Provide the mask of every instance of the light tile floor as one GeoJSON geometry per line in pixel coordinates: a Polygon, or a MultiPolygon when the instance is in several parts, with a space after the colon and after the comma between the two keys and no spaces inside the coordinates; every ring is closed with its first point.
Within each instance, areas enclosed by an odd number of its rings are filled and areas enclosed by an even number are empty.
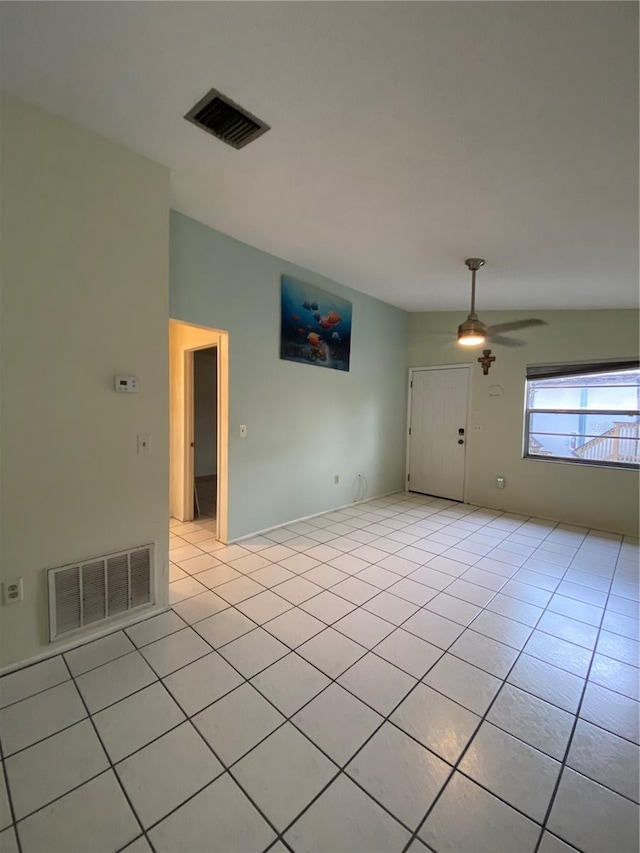
{"type": "Polygon", "coordinates": [[[0,843],[2,851],[239,851],[436,851],[440,853],[630,853],[638,850],[638,542],[621,536],[414,495],[398,494],[293,524],[228,547],[216,541],[214,520],[171,525],[172,610],[57,657],[5,676],[0,682],[0,843]]]}
{"type": "Polygon", "coordinates": [[[217,489],[217,475],[207,475],[195,478],[195,484],[200,512],[200,517],[203,521],[209,518],[216,519],[217,489]]]}

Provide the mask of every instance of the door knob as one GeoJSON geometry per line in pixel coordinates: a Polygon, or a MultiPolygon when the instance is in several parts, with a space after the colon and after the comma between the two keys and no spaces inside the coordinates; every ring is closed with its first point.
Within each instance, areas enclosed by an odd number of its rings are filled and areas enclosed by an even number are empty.
{"type": "Polygon", "coordinates": [[[463,445],[464,444],[464,440],[463,439],[459,439],[458,442],[459,445],[463,445]]]}

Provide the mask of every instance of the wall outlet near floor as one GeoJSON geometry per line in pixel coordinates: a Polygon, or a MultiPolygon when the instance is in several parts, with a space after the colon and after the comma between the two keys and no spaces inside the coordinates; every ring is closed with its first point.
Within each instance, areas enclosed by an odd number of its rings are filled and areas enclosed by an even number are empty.
{"type": "Polygon", "coordinates": [[[340,475],[336,474],[334,476],[334,484],[339,484],[339,476],[340,475]]]}
{"type": "Polygon", "coordinates": [[[23,580],[21,577],[9,581],[5,581],[2,585],[3,589],[3,603],[8,605],[20,601],[24,600],[23,585],[23,580]]]}
{"type": "Polygon", "coordinates": [[[496,479],[496,487],[500,489],[504,489],[505,487],[505,481],[504,477],[500,476],[499,475],[496,479]]]}

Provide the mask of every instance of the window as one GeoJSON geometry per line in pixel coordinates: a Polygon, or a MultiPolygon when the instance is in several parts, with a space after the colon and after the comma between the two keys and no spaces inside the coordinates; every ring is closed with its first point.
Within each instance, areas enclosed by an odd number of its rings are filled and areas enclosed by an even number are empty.
{"type": "Polygon", "coordinates": [[[531,366],[527,368],[524,451],[524,458],[558,460],[579,464],[638,469],[640,462],[640,364],[636,361],[592,364],[531,366]]]}

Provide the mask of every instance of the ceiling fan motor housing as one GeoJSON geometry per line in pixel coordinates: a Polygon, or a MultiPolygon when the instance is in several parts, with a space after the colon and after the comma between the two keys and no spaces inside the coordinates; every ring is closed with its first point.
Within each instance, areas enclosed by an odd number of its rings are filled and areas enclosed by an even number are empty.
{"type": "Polygon", "coordinates": [[[458,336],[468,336],[472,334],[477,335],[485,336],[487,328],[486,324],[479,320],[477,314],[473,313],[470,313],[465,321],[458,326],[458,336]]]}
{"type": "Polygon", "coordinates": [[[458,343],[464,346],[474,346],[479,345],[485,342],[487,333],[487,326],[479,320],[476,314],[471,312],[465,321],[459,325],[458,330],[457,339],[458,343]]]}

